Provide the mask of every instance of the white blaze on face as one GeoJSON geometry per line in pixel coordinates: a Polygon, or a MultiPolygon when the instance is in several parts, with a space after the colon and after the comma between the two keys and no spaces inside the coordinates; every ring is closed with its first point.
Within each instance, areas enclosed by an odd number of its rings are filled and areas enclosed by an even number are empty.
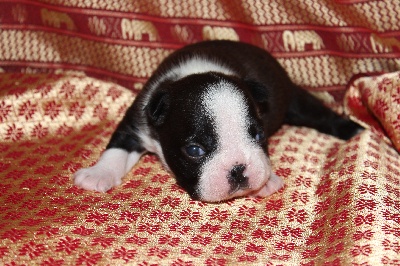
{"type": "Polygon", "coordinates": [[[170,68],[167,72],[162,74],[159,78],[149,85],[149,92],[145,98],[144,102],[147,103],[153,92],[157,87],[158,89],[159,84],[166,80],[171,79],[175,81],[190,75],[211,72],[215,72],[222,73],[226,75],[236,75],[236,73],[228,67],[222,63],[215,60],[210,59],[200,55],[195,54],[191,57],[170,68]]]}
{"type": "Polygon", "coordinates": [[[215,72],[222,73],[228,75],[234,75],[235,73],[227,67],[222,64],[215,61],[197,56],[193,56],[193,57],[187,60],[182,62],[178,65],[174,67],[170,70],[168,75],[172,76],[176,76],[176,79],[180,79],[180,78],[194,74],[204,73],[209,72],[215,72]]]}
{"type": "Polygon", "coordinates": [[[212,87],[203,95],[202,102],[215,129],[217,136],[218,147],[211,158],[203,165],[200,178],[197,192],[202,200],[211,202],[224,200],[230,198],[244,195],[260,190],[267,182],[271,174],[271,169],[269,164],[269,160],[261,147],[255,143],[249,133],[248,107],[242,94],[229,83],[220,82],[212,87]],[[240,190],[230,194],[231,187],[228,180],[231,169],[238,164],[245,165],[244,176],[248,177],[249,189],[244,190],[240,190]]]}

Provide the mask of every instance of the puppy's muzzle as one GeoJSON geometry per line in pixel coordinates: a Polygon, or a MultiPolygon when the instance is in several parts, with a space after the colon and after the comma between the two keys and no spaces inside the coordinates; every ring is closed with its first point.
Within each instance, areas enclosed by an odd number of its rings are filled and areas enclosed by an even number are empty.
{"type": "Polygon", "coordinates": [[[230,171],[228,177],[228,181],[231,187],[230,189],[230,193],[233,193],[241,189],[248,188],[248,178],[244,173],[246,166],[242,164],[237,164],[239,165],[234,165],[230,171]]]}

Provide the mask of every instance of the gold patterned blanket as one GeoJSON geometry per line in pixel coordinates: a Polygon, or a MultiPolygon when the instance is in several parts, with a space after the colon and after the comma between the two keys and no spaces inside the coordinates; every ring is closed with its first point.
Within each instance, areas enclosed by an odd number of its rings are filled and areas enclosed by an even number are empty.
{"type": "Polygon", "coordinates": [[[399,131],[400,9],[400,1],[367,1],[351,0],[319,1],[226,1],[222,0],[115,1],[0,0],[0,188],[0,265],[329,265],[400,265],[400,176],[399,131]],[[274,171],[285,180],[285,188],[268,198],[241,198],[218,204],[209,204],[191,200],[163,168],[155,155],[146,154],[124,179],[122,185],[104,194],[85,191],[72,185],[71,176],[78,168],[92,165],[104,149],[113,130],[149,75],[166,55],[185,44],[207,39],[222,39],[250,42],[271,51],[286,69],[295,82],[310,90],[338,112],[343,111],[368,129],[346,142],[310,129],[285,126],[270,139],[269,150],[274,171]]]}
{"type": "Polygon", "coordinates": [[[194,265],[285,264],[289,265],[330,263],[335,264],[385,262],[398,263],[399,246],[400,180],[400,155],[384,140],[370,129],[346,142],[310,129],[284,126],[270,141],[271,160],[275,172],[285,180],[285,188],[267,199],[242,198],[219,204],[207,204],[191,200],[168,173],[164,171],[155,155],[146,155],[125,178],[122,185],[105,194],[85,191],[72,185],[71,174],[79,168],[94,163],[104,148],[115,126],[133,99],[133,93],[115,84],[81,76],[62,75],[2,74],[0,78],[1,95],[0,104],[1,159],[0,163],[1,185],[0,259],[5,263],[56,265],[79,265],[137,263],[143,265],[194,265]]]}

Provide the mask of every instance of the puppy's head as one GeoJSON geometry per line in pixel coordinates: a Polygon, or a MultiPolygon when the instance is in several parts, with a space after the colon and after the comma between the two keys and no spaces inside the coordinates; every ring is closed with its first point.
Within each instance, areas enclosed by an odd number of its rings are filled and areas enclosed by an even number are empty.
{"type": "Polygon", "coordinates": [[[216,73],[193,74],[176,81],[163,83],[163,88],[157,91],[153,96],[146,109],[153,138],[159,142],[162,150],[162,154],[158,154],[164,163],[173,173],[176,177],[178,184],[188,191],[193,198],[211,202],[216,202],[253,193],[262,189],[270,178],[271,170],[267,153],[266,139],[257,104],[254,98],[252,89],[244,82],[235,78],[216,73]]]}

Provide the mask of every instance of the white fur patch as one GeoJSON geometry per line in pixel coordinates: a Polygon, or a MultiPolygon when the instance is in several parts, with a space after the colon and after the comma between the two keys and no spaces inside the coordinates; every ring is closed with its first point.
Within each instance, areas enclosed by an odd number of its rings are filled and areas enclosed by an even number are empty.
{"type": "Polygon", "coordinates": [[[227,83],[222,82],[209,89],[204,95],[202,101],[214,125],[218,138],[218,147],[213,157],[202,166],[202,173],[199,180],[198,193],[202,200],[211,202],[224,200],[230,198],[248,194],[252,191],[259,191],[266,185],[271,175],[271,170],[269,160],[262,149],[251,138],[248,132],[249,125],[248,120],[248,107],[241,93],[231,85],[227,83]],[[228,177],[233,166],[240,164],[247,166],[243,174],[248,177],[249,189],[238,191],[230,194],[231,187],[228,181],[228,177]]]}
{"type": "Polygon", "coordinates": [[[166,77],[176,77],[177,80],[186,76],[192,75],[193,74],[197,74],[211,72],[215,72],[222,73],[228,75],[234,75],[235,73],[230,69],[222,64],[212,60],[199,57],[200,56],[195,56],[190,59],[186,61],[181,62],[178,66],[173,67],[167,74],[166,77]]]}
{"type": "Polygon", "coordinates": [[[159,142],[150,137],[148,133],[140,132],[138,132],[138,136],[141,141],[144,148],[149,152],[157,154],[165,169],[168,170],[169,170],[169,166],[167,164],[163,153],[162,148],[159,142]]]}
{"type": "Polygon", "coordinates": [[[101,192],[105,192],[113,187],[121,184],[121,179],[139,160],[142,154],[135,152],[129,153],[123,149],[110,148],[103,153],[97,163],[92,167],[81,169],[74,174],[74,181],[75,185],[84,189],[97,191],[101,192]]]}
{"type": "Polygon", "coordinates": [[[149,102],[149,98],[153,94],[154,90],[158,88],[159,84],[168,79],[172,79],[175,81],[190,75],[211,72],[216,72],[221,73],[227,75],[235,75],[235,72],[228,67],[219,62],[212,60],[208,58],[203,58],[198,55],[194,55],[193,57],[187,60],[181,62],[177,65],[172,67],[165,73],[164,73],[156,80],[151,84],[149,84],[149,91],[144,102],[147,103],[149,102]]]}

